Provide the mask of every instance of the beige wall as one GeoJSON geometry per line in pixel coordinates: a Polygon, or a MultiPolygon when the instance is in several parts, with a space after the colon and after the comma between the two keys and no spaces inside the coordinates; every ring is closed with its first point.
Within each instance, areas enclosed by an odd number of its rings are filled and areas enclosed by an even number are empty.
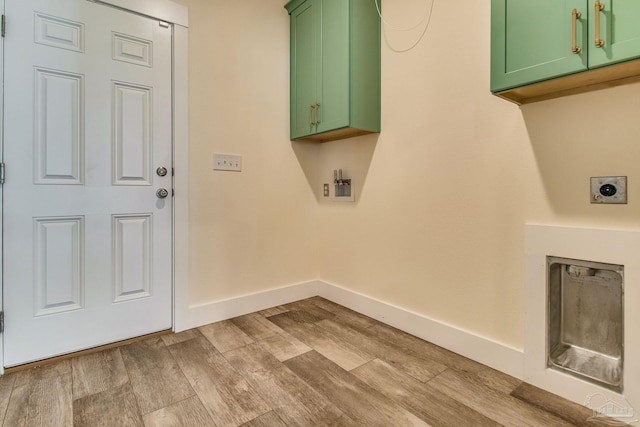
{"type": "MultiPolygon", "coordinates": [[[[409,33],[386,28],[382,48],[382,134],[316,145],[288,142],[288,19],[283,0],[180,0],[190,7],[191,257],[191,303],[204,303],[318,278],[518,348],[523,344],[523,227],[526,222],[618,228],[640,227],[640,205],[635,187],[640,178],[636,163],[640,156],[640,88],[638,84],[520,107],[489,94],[489,1],[460,0],[436,1],[430,27],[420,40],[423,27],[409,33]],[[606,206],[589,204],[589,176],[628,175],[630,203],[624,206],[606,206]],[[342,168],[355,180],[356,204],[330,203],[321,198],[320,190],[335,168],[342,168]],[[245,165],[242,174],[213,173],[210,168],[212,151],[243,153],[245,165]]],[[[429,4],[422,0],[384,0],[386,19],[395,27],[413,26],[429,4]]]]}
{"type": "Polygon", "coordinates": [[[318,277],[318,264],[316,254],[316,203],[288,138],[288,48],[288,16],[280,1],[254,1],[180,0],[190,8],[189,20],[190,172],[190,279],[189,300],[192,305],[222,300],[271,288],[308,281],[318,277]],[[212,156],[214,152],[241,154],[243,158],[242,173],[212,171],[212,156]]]}

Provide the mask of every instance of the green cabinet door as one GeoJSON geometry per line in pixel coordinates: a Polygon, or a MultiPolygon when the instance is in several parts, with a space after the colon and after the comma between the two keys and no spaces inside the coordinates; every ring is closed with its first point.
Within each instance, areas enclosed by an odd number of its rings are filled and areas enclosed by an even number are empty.
{"type": "Polygon", "coordinates": [[[599,0],[603,10],[596,12],[596,0],[589,0],[589,67],[593,68],[633,59],[640,57],[640,0],[599,0]],[[600,38],[603,44],[598,48],[595,43],[598,27],[600,38]]]}
{"type": "MultiPolygon", "coordinates": [[[[587,46],[586,48],[588,13],[586,0],[491,0],[491,90],[495,92],[581,71],[587,69],[587,46]],[[581,17],[575,20],[575,34],[573,20],[573,8],[581,13],[581,17]],[[582,49],[576,53],[572,51],[572,40],[575,35],[576,45],[582,49]]],[[[639,0],[627,0],[631,2],[639,0]]]]}
{"type": "Polygon", "coordinates": [[[320,37],[320,7],[318,1],[312,0],[305,2],[291,12],[291,24],[290,29],[291,33],[290,76],[291,105],[290,112],[290,133],[292,139],[303,137],[315,133],[316,129],[314,124],[315,118],[312,106],[316,103],[318,72],[320,65],[319,61],[320,37]]]}
{"type": "Polygon", "coordinates": [[[350,2],[343,0],[321,0],[322,6],[321,20],[322,36],[321,61],[321,77],[318,82],[318,121],[317,132],[320,133],[349,126],[349,44],[350,38],[349,29],[350,13],[349,6],[350,2]]]}

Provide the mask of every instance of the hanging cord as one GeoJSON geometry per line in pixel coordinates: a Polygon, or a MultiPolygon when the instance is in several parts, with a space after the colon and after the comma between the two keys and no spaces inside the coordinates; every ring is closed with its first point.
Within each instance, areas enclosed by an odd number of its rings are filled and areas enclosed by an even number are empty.
{"type": "Polygon", "coordinates": [[[409,31],[413,30],[417,28],[428,18],[427,24],[423,33],[424,34],[430,23],[434,5],[435,1],[436,0],[432,0],[429,9],[415,26],[408,28],[397,28],[393,26],[383,18],[379,5],[378,0],[374,0],[378,14],[382,22],[390,29],[396,31],[409,31]]]}

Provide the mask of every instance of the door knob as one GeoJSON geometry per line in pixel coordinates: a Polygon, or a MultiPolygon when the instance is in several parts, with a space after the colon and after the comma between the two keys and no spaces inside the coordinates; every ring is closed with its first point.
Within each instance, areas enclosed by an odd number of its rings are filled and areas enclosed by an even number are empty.
{"type": "Polygon", "coordinates": [[[165,167],[162,166],[157,168],[156,172],[158,176],[163,177],[167,175],[168,171],[165,167]]]}
{"type": "Polygon", "coordinates": [[[169,193],[167,189],[163,188],[161,188],[157,190],[156,194],[158,198],[163,199],[167,197],[169,193]]]}

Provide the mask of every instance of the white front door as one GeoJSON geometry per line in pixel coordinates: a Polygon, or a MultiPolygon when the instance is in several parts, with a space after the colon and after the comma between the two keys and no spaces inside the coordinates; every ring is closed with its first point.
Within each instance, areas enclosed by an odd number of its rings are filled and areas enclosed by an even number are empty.
{"type": "Polygon", "coordinates": [[[5,40],[4,105],[4,159],[7,179],[3,187],[4,309],[5,313],[4,366],[12,366],[170,328],[172,324],[172,171],[171,25],[87,0],[6,0],[7,32],[5,40]],[[169,196],[156,195],[164,187],[169,196]]]}

